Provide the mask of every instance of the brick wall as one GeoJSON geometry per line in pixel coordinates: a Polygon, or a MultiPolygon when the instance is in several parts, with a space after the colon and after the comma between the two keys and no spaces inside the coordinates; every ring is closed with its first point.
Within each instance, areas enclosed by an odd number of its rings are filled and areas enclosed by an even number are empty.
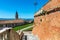
{"type": "MultiPolygon", "coordinates": [[[[34,21],[34,27],[32,33],[33,31],[33,34],[38,36],[39,38],[39,40],[60,40],[60,11],[56,11],[56,10],[53,12],[48,13],[50,14],[40,15],[36,16],[35,14],[34,21]]],[[[47,11],[47,13],[49,9],[49,12],[51,8],[53,10],[55,8],[60,7],[60,0],[52,0],[50,1],[41,9],[47,11]]],[[[38,14],[40,14],[39,12],[38,14]]],[[[59,8],[59,10],[60,10],[60,9],[59,8]]]]}
{"type": "Polygon", "coordinates": [[[47,11],[48,10],[52,9],[58,6],[60,7],[60,0],[53,0],[49,1],[46,5],[44,5],[43,9],[47,11]]]}
{"type": "Polygon", "coordinates": [[[35,17],[34,22],[33,34],[35,35],[39,35],[37,36],[42,40],[60,40],[60,12],[58,11],[53,13],[52,13],[48,15],[48,14],[41,16],[39,16],[35,17]]]}
{"type": "Polygon", "coordinates": [[[42,16],[38,16],[34,18],[34,26],[33,31],[32,31],[34,35],[36,35],[42,40],[60,40],[60,12],[59,11],[49,14],[47,14],[42,16]]]}

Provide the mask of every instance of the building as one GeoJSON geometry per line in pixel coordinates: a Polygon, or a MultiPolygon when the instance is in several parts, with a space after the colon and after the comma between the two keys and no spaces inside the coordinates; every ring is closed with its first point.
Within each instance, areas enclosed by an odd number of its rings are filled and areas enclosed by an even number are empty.
{"type": "Polygon", "coordinates": [[[49,0],[49,2],[45,5],[35,14],[34,19],[34,26],[33,31],[32,31],[34,35],[38,36],[39,40],[60,40],[60,0],[49,0]]]}
{"type": "Polygon", "coordinates": [[[21,19],[18,18],[18,12],[16,10],[15,20],[0,20],[0,27],[13,27],[25,24],[25,21],[21,19]]]}

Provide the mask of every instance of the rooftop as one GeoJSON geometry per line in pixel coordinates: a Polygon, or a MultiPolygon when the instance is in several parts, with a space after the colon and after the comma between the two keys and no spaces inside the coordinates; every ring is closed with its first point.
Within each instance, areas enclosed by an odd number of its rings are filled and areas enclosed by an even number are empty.
{"type": "Polygon", "coordinates": [[[23,23],[25,21],[23,20],[3,20],[5,21],[0,21],[0,24],[5,24],[16,23],[23,23]]]}

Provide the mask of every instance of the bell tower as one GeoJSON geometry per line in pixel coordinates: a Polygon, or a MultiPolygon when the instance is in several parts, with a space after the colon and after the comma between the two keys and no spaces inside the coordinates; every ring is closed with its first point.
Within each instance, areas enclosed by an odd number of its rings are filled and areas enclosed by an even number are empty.
{"type": "Polygon", "coordinates": [[[16,11],[15,19],[18,20],[18,12],[16,11]]]}

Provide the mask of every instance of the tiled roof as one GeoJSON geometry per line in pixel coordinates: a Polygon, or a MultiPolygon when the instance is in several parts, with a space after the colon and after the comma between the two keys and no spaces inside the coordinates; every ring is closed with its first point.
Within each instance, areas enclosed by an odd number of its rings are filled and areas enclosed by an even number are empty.
{"type": "Polygon", "coordinates": [[[0,21],[0,24],[5,24],[16,23],[24,23],[24,20],[3,20],[5,21],[0,21]]]}

